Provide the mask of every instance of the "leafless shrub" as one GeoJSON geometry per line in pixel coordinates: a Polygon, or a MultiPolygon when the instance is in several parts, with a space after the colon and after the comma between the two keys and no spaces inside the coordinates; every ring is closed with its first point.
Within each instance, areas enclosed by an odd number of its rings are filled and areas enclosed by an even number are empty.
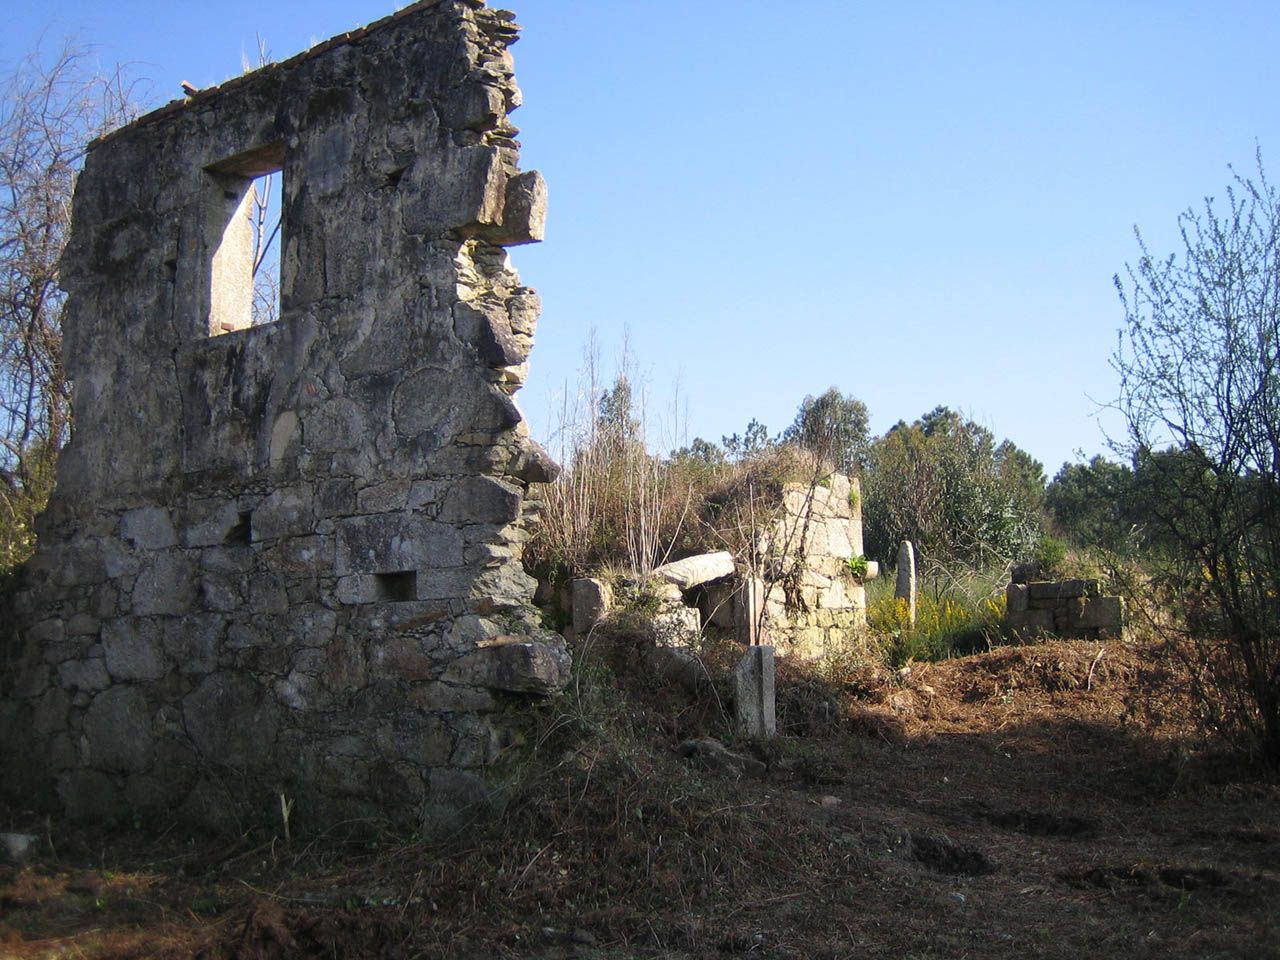
{"type": "Polygon", "coordinates": [[[52,489],[55,459],[70,430],[70,388],[61,361],[61,324],[64,295],[59,286],[59,262],[69,231],[73,190],[89,142],[132,118],[136,91],[120,69],[105,74],[95,71],[89,47],[69,40],[52,59],[34,51],[0,82],[0,474],[0,569],[10,567],[28,555],[34,544],[31,522],[52,489]]]}
{"type": "Polygon", "coordinates": [[[631,574],[641,576],[666,559],[681,530],[690,505],[691,492],[663,458],[649,452],[648,439],[654,428],[642,391],[638,396],[633,385],[635,377],[625,361],[609,387],[602,385],[596,349],[589,347],[575,393],[564,391],[554,452],[565,469],[560,478],[543,493],[540,525],[526,555],[530,565],[549,573],[572,574],[602,565],[625,565],[631,574]]]}
{"type": "Polygon", "coordinates": [[[1127,322],[1113,363],[1122,380],[1118,408],[1126,431],[1114,448],[1134,463],[1152,546],[1146,563],[1169,585],[1183,616],[1162,630],[1190,659],[1193,681],[1204,704],[1206,724],[1280,768],[1280,194],[1267,180],[1259,154],[1255,179],[1236,176],[1223,205],[1207,199],[1203,211],[1188,210],[1179,217],[1183,254],[1154,258],[1138,236],[1141,256],[1117,282],[1127,322]]]}

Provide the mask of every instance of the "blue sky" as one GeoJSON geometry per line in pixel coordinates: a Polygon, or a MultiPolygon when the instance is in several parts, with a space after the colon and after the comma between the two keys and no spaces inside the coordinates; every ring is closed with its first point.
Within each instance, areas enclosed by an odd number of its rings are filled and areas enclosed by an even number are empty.
{"type": "MultiPolygon", "coordinates": [[[[1105,449],[1097,408],[1117,392],[1109,360],[1123,316],[1110,278],[1138,253],[1132,231],[1139,224],[1155,253],[1176,249],[1176,214],[1226,186],[1230,164],[1250,172],[1255,145],[1280,158],[1280,4],[1239,2],[778,2],[774,0],[510,0],[525,31],[514,51],[526,105],[513,117],[522,130],[523,167],[543,170],[552,191],[547,241],[513,253],[524,280],[543,295],[544,311],[522,404],[539,439],[552,440],[558,393],[574,383],[592,329],[607,369],[627,343],[665,440],[732,434],[754,416],[776,431],[788,425],[801,398],[834,386],[867,402],[876,432],[942,404],[961,410],[1032,452],[1052,475],[1064,460],[1105,449]]],[[[365,0],[257,3],[224,0],[212,8],[146,0],[54,0],[20,6],[0,40],[0,62],[7,67],[41,40],[50,49],[69,33],[95,43],[103,64],[122,62],[149,81],[156,104],[178,95],[180,80],[207,86],[234,76],[260,33],[277,59],[392,11],[393,5],[365,0]]]]}

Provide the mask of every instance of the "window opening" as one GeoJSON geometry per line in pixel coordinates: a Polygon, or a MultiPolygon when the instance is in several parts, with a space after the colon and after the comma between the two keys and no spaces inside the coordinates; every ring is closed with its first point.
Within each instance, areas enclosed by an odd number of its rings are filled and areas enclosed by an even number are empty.
{"type": "Polygon", "coordinates": [[[223,542],[228,545],[246,545],[252,543],[252,512],[239,512],[236,522],[228,531],[223,542]]]}
{"type": "Polygon", "coordinates": [[[254,242],[252,278],[253,287],[251,317],[253,325],[274,322],[280,318],[280,236],[282,225],[281,195],[283,175],[282,171],[275,171],[254,180],[251,190],[253,198],[251,214],[253,220],[254,242]]]}
{"type": "Polygon", "coordinates": [[[282,144],[272,144],[231,157],[206,168],[210,186],[206,206],[206,243],[210,251],[208,281],[208,333],[213,336],[279,320],[282,300],[281,263],[284,188],[282,144]]]}

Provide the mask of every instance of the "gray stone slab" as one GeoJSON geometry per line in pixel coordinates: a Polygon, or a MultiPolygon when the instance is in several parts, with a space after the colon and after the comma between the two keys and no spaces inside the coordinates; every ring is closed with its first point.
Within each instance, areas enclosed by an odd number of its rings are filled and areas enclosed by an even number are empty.
{"type": "Polygon", "coordinates": [[[1027,585],[1029,593],[1029,601],[1036,601],[1055,600],[1098,595],[1098,584],[1096,580],[1084,579],[1070,579],[1062,581],[1042,581],[1032,582],[1027,585]]]}
{"type": "Polygon", "coordinates": [[[147,769],[152,763],[152,735],[151,711],[141,690],[132,686],[118,686],[96,695],[84,718],[84,737],[88,746],[89,764],[97,769],[108,771],[138,771],[147,769]]]}
{"type": "Polygon", "coordinates": [[[176,533],[167,510],[159,507],[147,507],[128,511],[121,517],[120,530],[121,538],[142,549],[162,549],[174,546],[177,542],[176,533]]]}
{"type": "Polygon", "coordinates": [[[66,690],[94,692],[106,689],[111,683],[104,661],[100,658],[84,660],[69,660],[58,665],[58,677],[59,685],[66,690]]]}
{"type": "Polygon", "coordinates": [[[1087,600],[1079,619],[1079,627],[1119,633],[1125,625],[1125,603],[1122,597],[1094,597],[1087,600]]]}
{"type": "Polygon", "coordinates": [[[39,836],[30,834],[6,832],[0,834],[0,859],[11,865],[20,865],[33,856],[39,848],[39,836]]]}
{"type": "Polygon", "coordinates": [[[170,550],[155,554],[152,561],[144,566],[136,579],[132,595],[134,613],[142,615],[181,615],[189,612],[196,598],[196,587],[191,563],[181,551],[170,550]]]}
{"type": "Polygon", "coordinates": [[[572,621],[574,633],[581,638],[594,627],[612,606],[613,598],[612,588],[603,580],[592,578],[577,578],[572,581],[572,621]]]}
{"type": "Polygon", "coordinates": [[[548,633],[543,640],[533,640],[527,637],[499,636],[450,665],[441,678],[444,682],[464,684],[491,689],[545,695],[557,694],[569,681],[571,661],[563,640],[557,635],[548,633]]]}
{"type": "Polygon", "coordinates": [[[768,739],[777,735],[776,720],[775,667],[774,647],[769,646],[756,646],[748,649],[732,672],[733,696],[736,726],[741,735],[754,739],[768,739]]]}
{"type": "Polygon", "coordinates": [[[337,542],[335,571],[340,576],[356,573],[384,573],[461,566],[463,562],[463,535],[457,527],[410,514],[390,513],[343,519],[336,524],[337,542]]]}
{"type": "Polygon", "coordinates": [[[107,671],[113,679],[126,681],[157,680],[164,676],[167,668],[163,655],[160,633],[154,621],[146,618],[128,617],[108,622],[103,628],[102,641],[107,671]]]}
{"type": "Polygon", "coordinates": [[[698,585],[732,575],[736,569],[732,555],[726,550],[687,558],[654,568],[652,575],[675,585],[682,590],[688,590],[698,585]]]}
{"type": "Polygon", "coordinates": [[[692,646],[699,641],[701,634],[701,618],[697,608],[675,603],[666,603],[650,618],[656,644],[664,646],[692,646]]]}

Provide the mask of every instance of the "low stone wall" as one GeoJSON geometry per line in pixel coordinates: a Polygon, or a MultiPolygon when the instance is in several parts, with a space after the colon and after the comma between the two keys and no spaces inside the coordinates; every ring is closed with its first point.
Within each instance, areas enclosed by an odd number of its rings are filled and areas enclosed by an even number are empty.
{"type": "Polygon", "coordinates": [[[1034,581],[1027,583],[1010,583],[1007,588],[1006,625],[1015,637],[1027,639],[1045,635],[1090,639],[1119,638],[1124,634],[1125,610],[1123,598],[1115,596],[1101,596],[1098,581],[1090,579],[1070,579],[1061,581],[1034,581]]]}

